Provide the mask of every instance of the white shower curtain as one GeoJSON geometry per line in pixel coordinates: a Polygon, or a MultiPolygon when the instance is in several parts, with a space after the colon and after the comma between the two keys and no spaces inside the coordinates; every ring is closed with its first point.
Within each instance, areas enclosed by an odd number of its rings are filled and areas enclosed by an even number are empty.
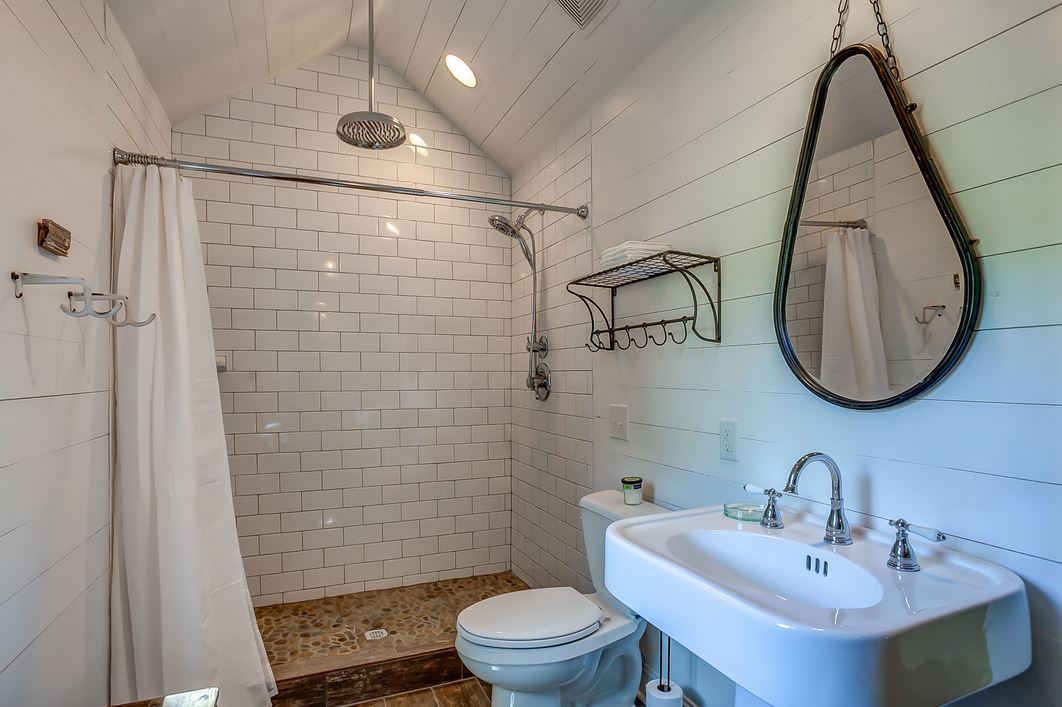
{"type": "Polygon", "coordinates": [[[835,231],[828,237],[825,273],[821,374],[820,381],[825,387],[847,398],[858,400],[872,400],[889,397],[889,392],[883,336],[879,312],[878,286],[870,231],[863,229],[848,229],[843,232],[835,231]]]}
{"type": "Polygon", "coordinates": [[[117,276],[116,291],[130,296],[135,317],[157,312],[157,320],[143,328],[120,328],[116,334],[116,448],[112,598],[112,702],[123,702],[209,686],[220,687],[220,701],[227,707],[266,706],[277,689],[255,621],[238,545],[201,248],[191,186],[174,169],[138,166],[119,166],[114,187],[114,229],[117,276]]]}

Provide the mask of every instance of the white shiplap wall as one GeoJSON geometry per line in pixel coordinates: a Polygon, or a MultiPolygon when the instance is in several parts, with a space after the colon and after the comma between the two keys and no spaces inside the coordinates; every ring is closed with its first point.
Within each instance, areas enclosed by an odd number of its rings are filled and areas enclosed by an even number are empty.
{"type": "MultiPolygon", "coordinates": [[[[108,702],[109,431],[110,327],[98,320],[74,320],[58,311],[67,290],[61,287],[27,287],[24,300],[14,300],[11,286],[0,290],[0,532],[0,705],[100,705],[108,702]]],[[[170,124],[104,0],[8,0],[0,5],[0,248],[3,269],[87,277],[98,288],[108,290],[110,270],[111,147],[115,146],[163,154],[169,153],[170,124]],[[74,240],[69,258],[59,259],[42,253],[35,245],[36,220],[47,217],[71,229],[74,240]]]]}
{"type": "MultiPolygon", "coordinates": [[[[507,367],[510,317],[510,243],[488,228],[486,206],[212,175],[195,181],[216,345],[230,366],[220,377],[238,528],[250,590],[257,604],[288,602],[508,569],[510,510],[507,367]]],[[[421,96],[386,66],[377,66],[378,109],[397,116],[409,129],[411,144],[375,153],[341,144],[334,131],[340,114],[367,108],[367,54],[349,46],[258,85],[174,126],[173,151],[187,157],[428,188],[508,198],[510,180],[421,96]]]]}
{"type": "MultiPolygon", "coordinates": [[[[910,96],[922,106],[917,115],[972,232],[978,239],[987,285],[986,307],[970,352],[954,374],[920,400],[888,411],[858,413],[831,406],[807,392],[785,366],[774,338],[771,307],[780,236],[811,90],[826,57],[836,4],[825,0],[779,3],[745,0],[710,4],[594,108],[592,116],[593,253],[628,239],[654,239],[723,257],[723,343],[594,354],[595,488],[614,487],[622,474],[643,474],[656,498],[684,508],[742,497],[741,482],[776,485],[800,453],[819,448],[839,459],[853,522],[882,528],[885,519],[902,515],[947,531],[951,547],[991,559],[1019,572],[1028,583],[1034,630],[1034,666],[1028,673],[964,704],[1007,705],[1061,705],[1062,549],[1057,532],[1036,520],[1062,511],[1062,378],[1056,355],[1062,340],[1059,269],[1062,264],[1062,57],[1056,49],[1062,29],[1062,8],[1043,0],[1020,2],[895,0],[884,7],[910,96]],[[719,418],[740,420],[740,462],[718,460],[719,418]],[[630,441],[609,440],[606,417],[610,402],[630,405],[630,441]]],[[[664,278],[620,297],[626,313],[637,319],[685,301],[682,284],[664,278]]],[[[675,672],[696,698],[727,704],[733,688],[705,665],[679,652],[675,672]]],[[[869,41],[875,33],[869,8],[854,4],[846,41],[869,41]]],[[[827,475],[812,471],[802,490],[812,498],[828,498],[827,475]]]]}

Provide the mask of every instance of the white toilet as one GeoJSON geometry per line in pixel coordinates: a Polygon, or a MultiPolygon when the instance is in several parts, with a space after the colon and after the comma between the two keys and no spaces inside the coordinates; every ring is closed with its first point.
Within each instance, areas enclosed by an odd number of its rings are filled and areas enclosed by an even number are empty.
{"type": "Polygon", "coordinates": [[[554,707],[571,705],[581,707],[630,707],[634,702],[641,676],[641,658],[638,644],[647,624],[606,591],[604,583],[604,544],[606,527],[615,520],[666,511],[653,503],[626,506],[619,491],[600,491],[585,496],[580,503],[584,537],[595,594],[583,595],[569,587],[534,589],[495,596],[472,605],[459,613],[456,648],[460,658],[473,674],[493,686],[492,704],[496,707],[554,707]]]}

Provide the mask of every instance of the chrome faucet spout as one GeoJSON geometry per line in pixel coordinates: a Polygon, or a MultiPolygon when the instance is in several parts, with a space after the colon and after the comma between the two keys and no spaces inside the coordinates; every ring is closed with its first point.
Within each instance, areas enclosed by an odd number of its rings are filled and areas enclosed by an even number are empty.
{"type": "Polygon", "coordinates": [[[841,473],[837,464],[830,456],[820,452],[811,452],[801,457],[793,466],[784,489],[785,493],[798,495],[798,481],[804,469],[813,462],[822,462],[827,468],[831,477],[831,509],[826,524],[825,541],[837,545],[847,545],[852,543],[850,526],[845,515],[841,473]]]}

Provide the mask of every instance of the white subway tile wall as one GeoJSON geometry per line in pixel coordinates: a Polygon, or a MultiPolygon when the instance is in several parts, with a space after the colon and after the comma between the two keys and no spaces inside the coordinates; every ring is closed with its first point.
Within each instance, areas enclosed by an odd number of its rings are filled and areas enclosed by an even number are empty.
{"type": "MultiPolygon", "coordinates": [[[[525,386],[527,374],[526,342],[530,332],[531,294],[530,268],[513,243],[512,398],[513,510],[512,569],[533,586],[572,586],[583,592],[592,591],[580,521],[579,501],[593,486],[593,422],[591,354],[585,345],[590,327],[584,306],[564,289],[569,281],[592,270],[589,221],[547,212],[544,217],[534,216],[528,221],[538,240],[539,286],[539,335],[548,337],[549,351],[544,361],[552,371],[552,393],[546,402],[538,402],[525,386]]],[[[514,176],[514,199],[577,206],[590,203],[590,121],[588,115],[559,136],[549,149],[514,176]]]]}
{"type": "MultiPolygon", "coordinates": [[[[0,705],[98,705],[108,703],[108,627],[110,504],[110,327],[97,319],[75,320],[60,312],[66,287],[27,287],[23,300],[15,300],[10,285],[0,290],[0,524],[0,705]]],[[[0,253],[5,269],[86,277],[98,289],[110,289],[112,147],[169,155],[170,125],[162,106],[103,0],[0,2],[0,96],[0,151],[3,167],[0,177],[0,253]],[[49,217],[73,231],[70,256],[59,259],[36,248],[36,221],[49,217]]]]}
{"type": "MultiPolygon", "coordinates": [[[[510,531],[509,371],[511,267],[509,242],[488,229],[483,205],[211,175],[195,180],[217,352],[228,359],[228,370],[220,376],[239,531],[251,593],[260,605],[509,569],[510,531]]],[[[379,153],[347,147],[334,134],[339,114],[367,108],[367,55],[349,47],[251,89],[173,126],[173,152],[188,158],[247,164],[257,167],[509,198],[510,179],[388,67],[379,67],[379,109],[397,116],[408,128],[411,144],[379,153]]]]}

